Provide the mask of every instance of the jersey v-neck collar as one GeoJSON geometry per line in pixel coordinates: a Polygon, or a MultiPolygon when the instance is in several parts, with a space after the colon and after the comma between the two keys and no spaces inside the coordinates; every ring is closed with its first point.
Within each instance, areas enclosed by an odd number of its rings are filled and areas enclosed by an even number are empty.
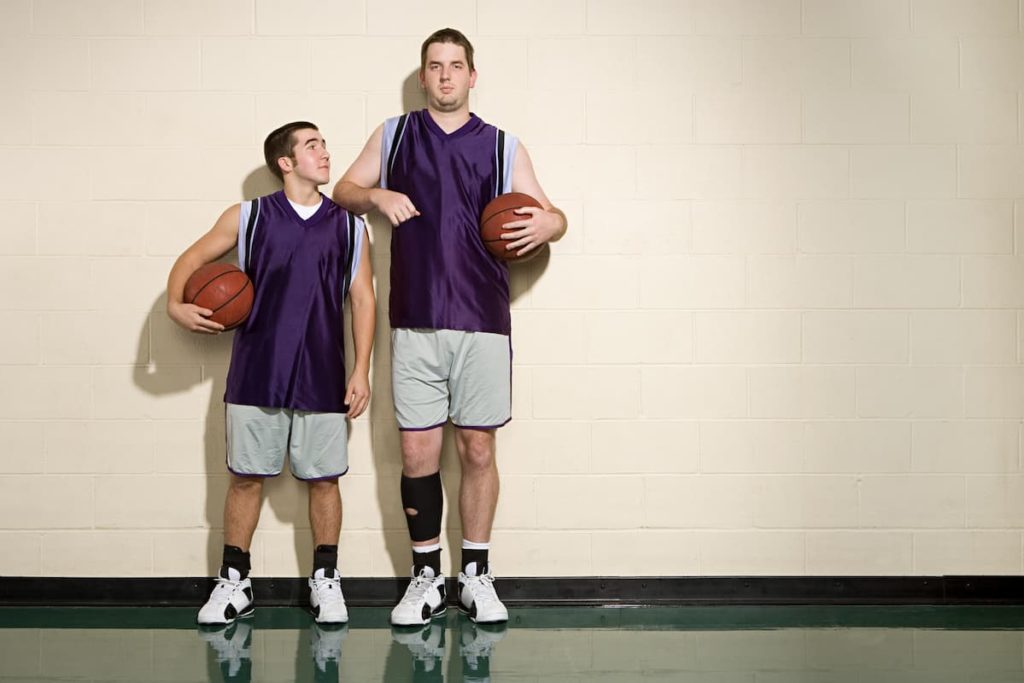
{"type": "Polygon", "coordinates": [[[319,222],[325,216],[328,206],[328,200],[322,192],[319,193],[321,200],[319,207],[309,218],[304,219],[300,216],[283,190],[278,191],[279,199],[291,220],[299,225],[303,227],[311,226],[319,222]]]}
{"type": "Polygon", "coordinates": [[[450,133],[445,132],[438,124],[430,113],[428,109],[422,109],[422,115],[430,132],[443,140],[452,140],[463,136],[475,130],[481,121],[474,113],[470,112],[470,117],[464,124],[454,131],[450,133]]]}

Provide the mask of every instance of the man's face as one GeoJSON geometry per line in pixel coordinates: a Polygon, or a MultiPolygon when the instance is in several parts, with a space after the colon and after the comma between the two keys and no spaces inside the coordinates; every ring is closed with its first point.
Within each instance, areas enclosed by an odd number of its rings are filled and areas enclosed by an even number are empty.
{"type": "Polygon", "coordinates": [[[325,140],[317,130],[311,129],[301,129],[291,134],[294,144],[292,148],[291,171],[301,178],[312,182],[318,185],[326,184],[330,178],[330,155],[327,150],[325,140]]]}
{"type": "Polygon", "coordinates": [[[432,43],[427,48],[425,64],[419,75],[421,85],[424,89],[431,107],[443,112],[457,111],[468,103],[469,90],[475,86],[476,70],[469,70],[464,47],[451,43],[432,43]]]}

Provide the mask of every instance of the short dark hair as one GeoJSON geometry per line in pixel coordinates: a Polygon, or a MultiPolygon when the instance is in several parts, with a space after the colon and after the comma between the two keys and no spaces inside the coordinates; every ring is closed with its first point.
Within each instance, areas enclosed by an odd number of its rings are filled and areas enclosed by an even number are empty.
{"type": "Polygon", "coordinates": [[[463,47],[466,55],[467,65],[471,71],[475,69],[474,64],[474,49],[471,43],[465,35],[456,29],[450,28],[443,28],[431,34],[423,43],[421,49],[421,72],[425,71],[426,65],[426,55],[428,47],[432,44],[437,43],[452,43],[463,47]]]}
{"type": "Polygon", "coordinates": [[[282,156],[294,160],[293,149],[295,144],[294,133],[300,130],[306,129],[319,130],[315,124],[305,121],[296,121],[282,126],[271,132],[264,141],[264,154],[267,167],[278,179],[283,181],[283,174],[277,162],[282,156]]]}

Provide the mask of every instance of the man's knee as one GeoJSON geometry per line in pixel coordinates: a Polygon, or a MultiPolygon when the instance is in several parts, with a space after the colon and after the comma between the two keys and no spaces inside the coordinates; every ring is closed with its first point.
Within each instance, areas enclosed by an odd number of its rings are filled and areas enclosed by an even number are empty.
{"type": "Polygon", "coordinates": [[[264,477],[245,477],[232,474],[231,478],[229,491],[237,494],[246,495],[252,495],[261,493],[264,481],[264,477]]]}
{"type": "Polygon", "coordinates": [[[314,500],[319,499],[332,499],[340,495],[337,477],[332,479],[313,481],[308,481],[309,494],[314,500]]]}
{"type": "Polygon", "coordinates": [[[490,431],[463,430],[459,437],[461,446],[460,453],[463,469],[486,470],[494,467],[496,451],[494,434],[490,431]]]}
{"type": "Polygon", "coordinates": [[[419,477],[428,476],[439,469],[441,444],[441,438],[439,430],[438,433],[408,433],[403,435],[402,444],[403,472],[410,477],[419,477]]]}

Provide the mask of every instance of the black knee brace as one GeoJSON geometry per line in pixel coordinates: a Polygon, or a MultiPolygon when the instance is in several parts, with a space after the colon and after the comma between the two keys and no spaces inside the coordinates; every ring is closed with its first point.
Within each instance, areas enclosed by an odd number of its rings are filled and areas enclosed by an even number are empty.
{"type": "Polygon", "coordinates": [[[411,539],[417,542],[430,540],[440,536],[443,500],[440,472],[427,476],[414,478],[401,475],[401,495],[403,507],[405,508],[408,527],[411,539]],[[416,510],[416,514],[409,514],[408,509],[416,510]]]}

